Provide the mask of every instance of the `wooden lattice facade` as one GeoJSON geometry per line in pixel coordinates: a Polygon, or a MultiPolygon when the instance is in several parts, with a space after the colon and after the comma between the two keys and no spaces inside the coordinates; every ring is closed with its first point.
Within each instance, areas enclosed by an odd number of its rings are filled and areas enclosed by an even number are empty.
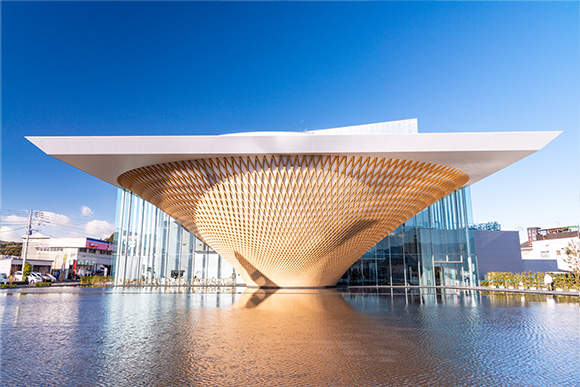
{"type": "Polygon", "coordinates": [[[460,170],[440,165],[388,158],[326,155],[272,155],[268,156],[236,156],[200,159],[159,164],[130,170],[119,177],[119,184],[166,212],[201,239],[236,268],[248,285],[277,287],[332,286],[359,257],[401,224],[428,206],[466,183],[470,177],[460,170]]]}

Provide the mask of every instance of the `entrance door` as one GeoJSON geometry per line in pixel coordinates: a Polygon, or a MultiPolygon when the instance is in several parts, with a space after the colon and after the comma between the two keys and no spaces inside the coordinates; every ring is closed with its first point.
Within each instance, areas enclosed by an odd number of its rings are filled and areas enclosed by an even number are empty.
{"type": "Polygon", "coordinates": [[[434,268],[435,280],[436,286],[458,286],[458,279],[461,278],[462,268],[462,262],[455,262],[452,261],[448,262],[436,262],[434,268]]]}
{"type": "Polygon", "coordinates": [[[443,275],[444,275],[443,271],[443,267],[439,266],[435,266],[434,268],[435,280],[435,286],[442,286],[443,283],[444,285],[444,279],[443,275]]]}

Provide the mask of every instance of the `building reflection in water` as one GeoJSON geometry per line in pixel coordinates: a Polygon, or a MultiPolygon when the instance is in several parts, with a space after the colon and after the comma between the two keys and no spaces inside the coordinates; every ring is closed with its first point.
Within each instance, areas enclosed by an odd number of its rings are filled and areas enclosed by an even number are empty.
{"type": "Polygon", "coordinates": [[[526,296],[497,293],[489,294],[449,291],[434,294],[416,289],[304,290],[239,290],[235,288],[161,288],[69,289],[67,294],[29,294],[2,293],[0,299],[2,337],[0,356],[3,381],[7,385],[19,385],[23,377],[41,377],[45,385],[159,386],[178,385],[214,386],[219,385],[315,386],[420,385],[454,386],[459,385],[562,385],[580,378],[577,349],[580,344],[580,311],[577,298],[555,297],[548,302],[544,296],[526,296]]]}
{"type": "MultiPolygon", "coordinates": [[[[248,290],[236,302],[231,309],[210,317],[213,321],[207,321],[197,328],[185,329],[183,339],[191,343],[201,343],[211,336],[211,344],[198,346],[193,353],[185,350],[184,355],[189,357],[188,367],[183,367],[183,378],[202,383],[225,385],[235,380],[236,384],[247,385],[256,383],[268,385],[364,385],[379,384],[388,381],[401,384],[410,377],[405,369],[394,365],[410,360],[408,355],[417,353],[418,349],[411,337],[406,337],[393,326],[386,330],[374,316],[357,311],[335,290],[248,290]]],[[[431,368],[427,365],[423,372],[431,368]]]]}

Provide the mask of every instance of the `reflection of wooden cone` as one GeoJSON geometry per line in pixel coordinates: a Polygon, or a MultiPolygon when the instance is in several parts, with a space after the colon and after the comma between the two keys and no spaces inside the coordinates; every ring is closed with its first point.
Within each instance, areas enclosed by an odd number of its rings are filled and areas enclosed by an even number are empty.
{"type": "MultiPolygon", "coordinates": [[[[179,335],[179,342],[188,349],[182,358],[176,357],[180,364],[186,364],[187,380],[195,379],[196,385],[227,385],[334,386],[401,385],[412,376],[400,364],[407,360],[409,355],[420,352],[405,328],[387,323],[371,313],[359,312],[354,308],[334,289],[247,289],[231,308],[195,310],[195,325],[188,318],[179,335]],[[400,366],[393,369],[393,363],[400,366]]],[[[422,371],[429,373],[429,367],[422,364],[422,371]]],[[[417,367],[415,363],[410,363],[409,368],[417,367]]]]}
{"type": "Polygon", "coordinates": [[[292,314],[298,311],[319,312],[330,310],[337,312],[345,311],[343,312],[354,311],[351,307],[337,291],[333,289],[246,289],[240,298],[235,302],[234,307],[241,309],[248,308],[258,308],[262,310],[274,311],[292,314]]]}
{"type": "Polygon", "coordinates": [[[118,180],[120,184],[166,212],[204,241],[238,270],[248,286],[271,287],[315,287],[334,286],[345,271],[363,254],[401,224],[428,206],[467,182],[468,175],[454,168],[420,162],[369,157],[325,156],[246,156],[202,159],[161,164],[135,169],[121,175],[118,180]]]}

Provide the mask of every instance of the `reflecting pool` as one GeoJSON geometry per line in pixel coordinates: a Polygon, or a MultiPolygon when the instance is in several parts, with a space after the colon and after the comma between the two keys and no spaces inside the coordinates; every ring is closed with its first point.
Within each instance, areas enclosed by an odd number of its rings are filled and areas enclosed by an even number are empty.
{"type": "Polygon", "coordinates": [[[88,386],[248,385],[281,386],[370,386],[389,385],[472,386],[476,385],[507,386],[578,386],[580,379],[580,310],[578,297],[527,296],[500,293],[452,292],[441,294],[348,291],[344,290],[287,290],[271,291],[234,289],[168,288],[54,288],[0,291],[0,380],[2,385],[88,386]]]}

